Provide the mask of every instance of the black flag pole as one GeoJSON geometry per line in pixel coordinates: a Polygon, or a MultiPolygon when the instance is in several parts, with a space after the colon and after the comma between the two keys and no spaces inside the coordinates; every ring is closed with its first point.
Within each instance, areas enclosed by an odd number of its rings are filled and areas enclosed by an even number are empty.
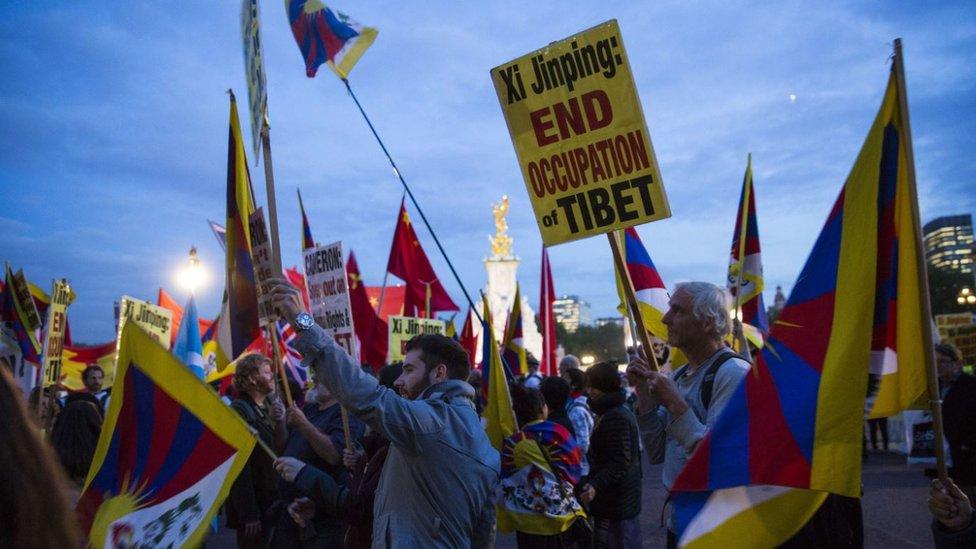
{"type": "Polygon", "coordinates": [[[390,163],[396,175],[431,235],[438,249],[448,265],[456,281],[459,285],[467,301],[472,309],[475,313],[480,322],[484,322],[447,254],[408,185],[370,120],[346,78],[341,78],[349,94],[355,103],[374,136],[390,163]]]}

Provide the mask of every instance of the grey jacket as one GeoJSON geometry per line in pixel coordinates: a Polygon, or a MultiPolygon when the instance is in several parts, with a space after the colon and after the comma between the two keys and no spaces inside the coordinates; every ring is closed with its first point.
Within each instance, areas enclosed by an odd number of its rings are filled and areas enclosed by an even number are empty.
{"type": "Polygon", "coordinates": [[[305,366],[311,366],[341,405],[392,442],[376,492],[374,507],[373,547],[486,547],[490,544],[494,513],[491,497],[499,475],[499,453],[491,447],[474,407],[475,390],[464,381],[452,380],[432,385],[416,400],[407,400],[379,384],[376,379],[364,373],[352,358],[320,327],[315,326],[299,335],[295,347],[303,354],[305,366]]]}

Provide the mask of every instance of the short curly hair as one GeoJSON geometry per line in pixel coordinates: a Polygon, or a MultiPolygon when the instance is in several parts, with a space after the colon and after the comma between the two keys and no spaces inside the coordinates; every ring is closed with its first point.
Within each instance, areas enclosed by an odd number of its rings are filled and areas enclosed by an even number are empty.
{"type": "Polygon", "coordinates": [[[233,383],[235,390],[239,393],[244,392],[251,382],[251,377],[259,371],[263,366],[272,364],[271,359],[259,353],[251,352],[241,356],[234,362],[235,370],[233,377],[233,383]]]}

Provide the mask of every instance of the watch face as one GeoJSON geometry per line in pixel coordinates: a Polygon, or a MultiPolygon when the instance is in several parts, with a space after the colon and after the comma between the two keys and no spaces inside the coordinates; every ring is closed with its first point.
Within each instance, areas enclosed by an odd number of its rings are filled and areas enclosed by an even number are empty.
{"type": "Polygon", "coordinates": [[[307,313],[303,313],[298,314],[296,318],[296,322],[301,328],[306,329],[310,328],[314,323],[314,319],[307,313]]]}

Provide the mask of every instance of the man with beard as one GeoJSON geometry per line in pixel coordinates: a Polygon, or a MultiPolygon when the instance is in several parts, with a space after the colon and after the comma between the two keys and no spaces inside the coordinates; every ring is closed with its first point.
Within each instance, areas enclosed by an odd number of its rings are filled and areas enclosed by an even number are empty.
{"type": "MultiPolygon", "coordinates": [[[[447,337],[431,334],[417,336],[407,343],[402,373],[394,384],[400,394],[379,385],[378,381],[361,370],[358,365],[304,309],[298,290],[281,277],[269,281],[269,292],[278,311],[295,329],[298,336],[295,346],[303,355],[305,361],[345,408],[390,440],[390,447],[375,496],[373,538],[373,547],[485,547],[489,546],[493,514],[492,491],[498,477],[499,456],[490,444],[475,410],[475,390],[465,381],[470,370],[467,353],[458,343],[447,337]]],[[[300,475],[288,460],[279,460],[278,470],[286,480],[300,475]]]]}
{"type": "MultiPolygon", "coordinates": [[[[277,495],[272,459],[264,451],[254,450],[232,486],[226,502],[227,527],[237,531],[238,548],[267,547],[274,519],[270,514],[277,495]]],[[[282,447],[286,433],[284,423],[285,410],[280,402],[273,400],[274,382],[271,359],[257,353],[248,353],[235,360],[234,386],[239,395],[230,405],[269,447],[282,447]]]]}

